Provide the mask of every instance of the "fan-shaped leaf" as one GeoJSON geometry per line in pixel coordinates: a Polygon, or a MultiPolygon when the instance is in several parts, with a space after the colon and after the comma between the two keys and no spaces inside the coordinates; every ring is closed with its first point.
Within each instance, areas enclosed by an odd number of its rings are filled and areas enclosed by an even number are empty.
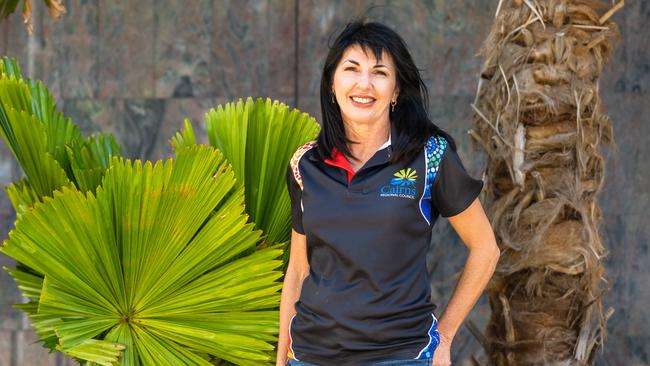
{"type": "Polygon", "coordinates": [[[15,209],[18,216],[29,209],[33,204],[39,201],[39,197],[37,193],[33,190],[26,179],[22,178],[17,182],[5,187],[5,190],[10,201],[15,209]]]}
{"type": "MultiPolygon", "coordinates": [[[[115,343],[127,347],[119,361],[121,365],[160,365],[164,364],[209,365],[209,355],[243,365],[260,364],[270,361],[269,353],[277,331],[277,312],[280,271],[282,250],[274,248],[254,251],[261,234],[247,220],[243,205],[243,190],[235,184],[234,173],[220,152],[208,146],[198,146],[177,148],[177,159],[153,164],[136,162],[115,158],[96,195],[64,188],[20,216],[1,251],[44,275],[37,313],[32,316],[34,326],[48,343],[56,336],[60,351],[97,364],[114,362],[115,343]]],[[[30,292],[37,296],[38,280],[16,270],[10,270],[30,292]]]]}
{"type": "MultiPolygon", "coordinates": [[[[18,64],[16,60],[8,57],[0,58],[0,74],[4,74],[8,77],[13,77],[17,79],[22,79],[22,75],[18,64]]],[[[9,4],[15,0],[4,1],[5,7],[9,4]]],[[[2,12],[0,9],[0,18],[2,12]]]]}
{"type": "Polygon", "coordinates": [[[230,103],[209,111],[206,115],[206,127],[210,144],[223,152],[235,171],[238,184],[246,186],[246,210],[256,224],[265,234],[267,243],[286,242],[290,236],[290,205],[285,181],[286,167],[294,151],[303,144],[315,138],[321,128],[312,117],[277,101],[259,99],[255,102],[249,97],[246,102],[230,103]]]}
{"type": "Polygon", "coordinates": [[[122,156],[122,149],[111,134],[99,134],[97,135],[92,135],[85,141],[76,143],[69,147],[66,147],[69,159],[73,176],[78,188],[84,192],[89,191],[95,194],[95,189],[100,185],[105,172],[109,167],[113,156],[122,156]]]}
{"type": "Polygon", "coordinates": [[[191,146],[196,145],[196,140],[191,123],[189,119],[184,119],[184,128],[181,132],[177,132],[170,140],[171,144],[174,149],[178,148],[182,146],[188,147],[191,146]]]}
{"type": "Polygon", "coordinates": [[[99,340],[90,339],[85,341],[77,346],[65,349],[59,348],[65,353],[71,356],[86,360],[97,365],[108,366],[112,366],[118,363],[121,352],[125,348],[123,345],[99,340]]]}

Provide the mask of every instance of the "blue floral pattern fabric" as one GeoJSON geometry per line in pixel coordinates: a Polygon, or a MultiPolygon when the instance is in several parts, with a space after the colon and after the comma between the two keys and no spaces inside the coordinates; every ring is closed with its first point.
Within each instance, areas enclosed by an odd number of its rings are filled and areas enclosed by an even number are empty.
{"type": "Polygon", "coordinates": [[[431,188],[438,172],[443,155],[447,147],[447,141],[441,136],[430,136],[425,145],[426,171],[425,191],[420,202],[420,208],[424,217],[430,225],[431,222],[431,188]]]}
{"type": "Polygon", "coordinates": [[[430,339],[428,344],[422,349],[416,359],[431,359],[433,356],[436,349],[440,342],[440,336],[437,327],[437,320],[432,313],[433,322],[429,330],[428,334],[430,339]]]}

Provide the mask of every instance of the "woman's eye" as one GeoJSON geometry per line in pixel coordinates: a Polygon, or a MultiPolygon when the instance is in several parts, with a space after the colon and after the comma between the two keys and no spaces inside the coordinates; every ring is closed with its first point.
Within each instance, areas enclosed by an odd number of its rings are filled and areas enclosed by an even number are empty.
{"type": "MultiPolygon", "coordinates": [[[[373,71],[373,74],[385,76],[387,75],[386,72],[382,71],[373,71]]],[[[346,67],[342,70],[347,71],[355,71],[356,73],[357,69],[354,67],[346,67]]]]}

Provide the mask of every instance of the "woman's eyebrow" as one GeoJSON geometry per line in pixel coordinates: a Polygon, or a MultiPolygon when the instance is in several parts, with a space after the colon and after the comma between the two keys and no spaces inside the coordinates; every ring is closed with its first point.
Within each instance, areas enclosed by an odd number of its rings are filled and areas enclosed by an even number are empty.
{"type": "MultiPolygon", "coordinates": [[[[361,65],[357,61],[349,59],[347,59],[343,62],[349,62],[354,64],[358,66],[361,65]]],[[[383,67],[384,68],[389,68],[385,65],[381,64],[377,64],[372,67],[377,68],[383,67]]]]}

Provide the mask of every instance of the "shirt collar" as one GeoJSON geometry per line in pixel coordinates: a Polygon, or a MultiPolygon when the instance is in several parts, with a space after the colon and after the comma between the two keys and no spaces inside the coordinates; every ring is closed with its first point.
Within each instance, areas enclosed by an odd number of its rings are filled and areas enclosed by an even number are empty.
{"type": "MultiPolygon", "coordinates": [[[[354,172],[348,162],[344,155],[334,146],[331,153],[332,157],[325,160],[326,163],[343,168],[349,172],[349,173],[354,174],[354,172]]],[[[389,147],[392,151],[391,143],[392,145],[392,135],[395,129],[392,123],[391,127],[387,141],[378,148],[377,152],[381,151],[389,147]]],[[[387,151],[384,158],[387,159],[390,157],[390,151],[387,151]]]]}
{"type": "MultiPolygon", "coordinates": [[[[389,147],[388,152],[389,152],[386,158],[390,158],[390,151],[392,151],[392,136],[397,134],[395,124],[391,123],[389,134],[387,141],[378,148],[377,151],[380,151],[389,147]]],[[[347,162],[347,160],[340,151],[334,147],[331,152],[332,156],[332,159],[325,159],[332,162],[338,161],[341,165],[345,165],[347,162]]],[[[315,157],[310,155],[308,158],[315,161],[315,157]]]]}
{"type": "Polygon", "coordinates": [[[392,132],[389,132],[389,136],[387,140],[383,145],[379,147],[377,151],[381,150],[391,145],[391,136],[392,132]]]}

